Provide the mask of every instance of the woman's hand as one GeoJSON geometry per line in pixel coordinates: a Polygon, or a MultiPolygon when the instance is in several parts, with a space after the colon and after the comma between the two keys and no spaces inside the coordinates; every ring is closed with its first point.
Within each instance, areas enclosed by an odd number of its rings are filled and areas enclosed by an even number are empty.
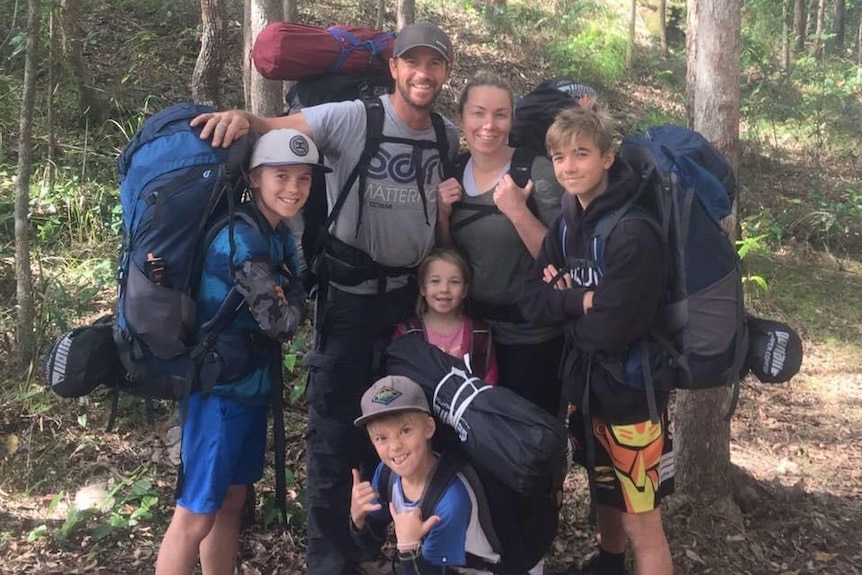
{"type": "Polygon", "coordinates": [[[211,138],[213,147],[221,146],[226,147],[249,131],[251,122],[247,112],[240,110],[229,110],[229,111],[206,113],[196,117],[189,123],[192,127],[203,125],[200,135],[201,139],[211,138]]]}
{"type": "Polygon", "coordinates": [[[381,504],[372,502],[377,498],[377,494],[369,481],[362,481],[358,469],[354,468],[352,470],[353,484],[351,494],[350,512],[353,523],[360,530],[364,528],[366,516],[370,513],[381,509],[381,504]]]}
{"type": "Polygon", "coordinates": [[[496,186],[493,195],[493,199],[498,209],[511,220],[523,213],[524,210],[530,211],[526,204],[527,200],[533,189],[533,181],[529,180],[524,188],[518,187],[507,172],[496,186]]]}
{"type": "Polygon", "coordinates": [[[423,521],[421,516],[421,512],[418,507],[407,509],[399,513],[396,510],[394,504],[390,502],[389,506],[390,514],[392,518],[399,550],[406,546],[419,546],[422,539],[441,518],[436,515],[430,516],[427,520],[423,521]]]}
{"type": "Polygon", "coordinates": [[[451,215],[453,204],[461,199],[462,193],[462,189],[461,185],[456,178],[449,178],[439,184],[437,188],[437,199],[438,219],[443,219],[448,220],[451,215]]]}

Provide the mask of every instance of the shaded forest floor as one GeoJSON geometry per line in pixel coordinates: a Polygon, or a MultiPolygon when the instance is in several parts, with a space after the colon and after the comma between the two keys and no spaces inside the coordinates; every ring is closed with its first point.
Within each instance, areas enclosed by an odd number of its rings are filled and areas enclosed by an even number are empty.
{"type": "MultiPolygon", "coordinates": [[[[779,248],[747,259],[748,271],[764,277],[771,287],[750,305],[757,314],[787,320],[803,334],[806,355],[801,374],[786,386],[746,385],[732,427],[735,505],[704,510],[679,495],[667,500],[665,519],[677,574],[860,575],[862,567],[862,257],[858,228],[850,230],[842,251],[856,256],[839,258],[810,249],[814,239],[787,229],[779,248]]],[[[171,511],[176,458],[172,450],[174,420],[169,406],[157,405],[154,427],[147,425],[142,404],[121,402],[122,416],[115,432],[104,432],[111,401],[96,396],[79,401],[61,401],[42,390],[39,383],[3,382],[0,397],[0,574],[151,574],[158,545],[171,511]]],[[[293,515],[288,529],[279,529],[270,522],[272,478],[268,476],[258,487],[256,519],[243,534],[239,572],[244,575],[305,573],[302,509],[304,408],[300,401],[288,407],[288,467],[295,473],[290,488],[293,515]]],[[[460,85],[478,68],[498,70],[520,93],[550,72],[538,45],[525,45],[501,33],[494,48],[466,15],[445,15],[443,23],[460,45],[452,80],[441,97],[441,109],[451,115],[460,85]]],[[[746,186],[742,213],[783,208],[813,186],[804,158],[789,151],[778,160],[752,146],[744,155],[741,168],[746,186]]],[[[185,35],[146,43],[147,64],[116,89],[141,94],[161,94],[167,102],[189,97],[175,78],[190,78],[196,47],[185,35]],[[175,65],[177,50],[187,55],[175,65]]],[[[568,479],[561,531],[547,561],[550,568],[584,558],[595,544],[589,523],[585,477],[574,470],[568,479]]],[[[646,103],[662,102],[677,114],[680,98],[648,83],[632,80],[606,89],[613,112],[627,127],[635,123],[646,103]]],[[[94,56],[96,82],[116,86],[119,49],[104,41],[94,56]]],[[[858,187],[860,174],[824,157],[825,170],[858,187]]],[[[230,103],[239,101],[239,73],[235,67],[224,79],[230,103]]],[[[117,36],[148,27],[128,15],[117,27],[117,36]]],[[[108,5],[88,25],[110,20],[108,5]]],[[[308,21],[332,21],[321,15],[313,15],[308,21]]]]}
{"type": "MultiPolygon", "coordinates": [[[[747,383],[732,423],[732,452],[735,507],[700,509],[680,494],[668,499],[663,510],[677,574],[859,574],[862,557],[859,535],[862,528],[862,353],[858,348],[806,339],[804,369],[790,385],[769,386],[747,383]]],[[[42,396],[42,410],[34,409],[32,396],[27,410],[22,402],[0,403],[0,438],[17,438],[15,449],[0,461],[0,574],[151,574],[161,535],[170,516],[175,465],[171,462],[169,430],[173,423],[170,409],[159,405],[155,429],[145,423],[140,404],[126,406],[118,431],[103,432],[110,406],[107,400],[79,404],[42,396]],[[102,511],[74,512],[75,502],[97,506],[105,490],[114,495],[102,511]],[[133,513],[150,505],[137,524],[132,521],[133,513]]],[[[304,574],[301,507],[304,414],[300,403],[288,409],[288,466],[297,473],[290,490],[295,514],[288,530],[265,524],[272,486],[270,476],[259,485],[256,521],[243,532],[239,574],[304,574]]],[[[592,550],[594,537],[588,522],[588,494],[583,473],[573,470],[567,480],[562,526],[548,561],[549,568],[580,560],[592,550]]],[[[785,269],[787,274],[834,273],[820,268],[816,260],[804,258],[785,269]]],[[[858,267],[845,280],[862,291],[862,276],[858,267]]],[[[836,313],[824,304],[823,313],[836,313]]]]}

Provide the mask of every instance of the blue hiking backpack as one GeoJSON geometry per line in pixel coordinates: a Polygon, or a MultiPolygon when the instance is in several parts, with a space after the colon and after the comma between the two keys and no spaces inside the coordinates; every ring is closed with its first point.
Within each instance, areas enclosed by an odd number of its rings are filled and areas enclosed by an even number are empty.
{"type": "MultiPolygon", "coordinates": [[[[701,134],[680,126],[661,125],[624,137],[617,155],[629,163],[642,180],[638,191],[627,203],[600,219],[590,242],[590,254],[600,276],[604,267],[604,246],[620,220],[634,217],[650,219],[660,228],[668,265],[661,329],[654,329],[646,339],[631,345],[620,361],[602,363],[619,380],[646,392],[651,419],[658,421],[654,390],[654,373],[668,365],[673,368],[672,380],[661,385],[685,389],[703,389],[730,385],[734,391],[728,415],[736,408],[740,375],[749,348],[738,254],[719,223],[730,214],[735,192],[735,179],[730,164],[701,134]]],[[[565,225],[563,221],[560,235],[565,255],[565,225]]]]}
{"type": "Polygon", "coordinates": [[[198,332],[195,298],[201,273],[203,255],[215,232],[227,224],[232,228],[235,217],[241,217],[260,230],[260,225],[248,210],[235,209],[247,188],[246,165],[252,146],[251,137],[243,137],[227,148],[212,147],[210,141],[200,139],[200,128],[190,128],[189,121],[199,114],[214,111],[211,107],[182,102],[168,107],[147,118],[123,150],[116,163],[122,212],[122,246],[117,269],[117,296],[114,326],[114,337],[122,364],[128,374],[123,390],[150,399],[183,399],[196,386],[198,369],[219,334],[230,322],[243,299],[233,288],[213,319],[198,332]]]}

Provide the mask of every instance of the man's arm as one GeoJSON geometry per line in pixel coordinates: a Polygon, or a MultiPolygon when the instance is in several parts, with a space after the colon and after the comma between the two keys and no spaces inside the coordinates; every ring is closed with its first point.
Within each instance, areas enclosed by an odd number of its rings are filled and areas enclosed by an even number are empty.
{"type": "Polygon", "coordinates": [[[227,147],[234,141],[250,131],[265,133],[274,129],[289,128],[298,130],[310,137],[314,136],[301,111],[287,116],[269,117],[260,117],[243,110],[228,110],[228,111],[205,113],[194,118],[190,123],[191,127],[202,126],[200,135],[201,139],[211,138],[213,147],[227,147]]]}

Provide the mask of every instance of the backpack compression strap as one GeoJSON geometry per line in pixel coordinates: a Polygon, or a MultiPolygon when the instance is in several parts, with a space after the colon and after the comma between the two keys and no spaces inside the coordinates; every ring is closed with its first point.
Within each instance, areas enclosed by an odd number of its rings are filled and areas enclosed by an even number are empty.
{"type": "MultiPolygon", "coordinates": [[[[518,147],[513,154],[508,173],[519,186],[522,181],[525,186],[530,177],[533,162],[537,154],[531,148],[518,147]]],[[[502,213],[496,205],[474,204],[469,204],[458,201],[459,209],[474,211],[470,215],[450,225],[450,231],[454,232],[488,215],[502,213]]],[[[538,205],[532,192],[526,199],[527,207],[535,217],[539,217],[538,205]]],[[[466,165],[470,157],[468,152],[458,164],[458,178],[462,183],[466,165]]]]}

